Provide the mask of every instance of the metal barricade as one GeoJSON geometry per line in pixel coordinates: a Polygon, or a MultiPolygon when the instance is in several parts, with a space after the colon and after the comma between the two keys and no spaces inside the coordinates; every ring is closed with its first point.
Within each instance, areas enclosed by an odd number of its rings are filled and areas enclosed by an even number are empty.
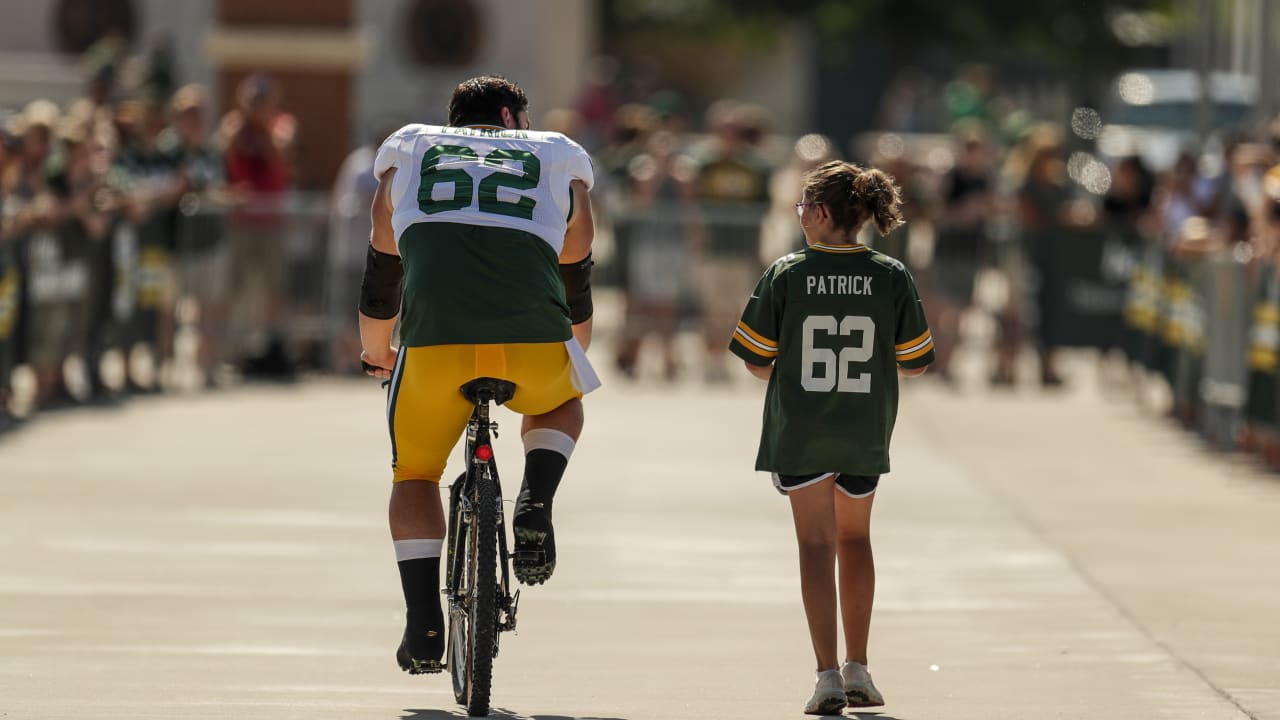
{"type": "Polygon", "coordinates": [[[91,241],[86,258],[89,272],[90,301],[88,341],[85,359],[95,387],[99,392],[118,393],[129,387],[145,390],[159,389],[162,383],[161,372],[167,359],[172,356],[174,278],[174,224],[177,216],[172,208],[162,208],[138,220],[118,216],[105,237],[91,241]]]}
{"type": "Polygon", "coordinates": [[[134,223],[121,220],[112,229],[109,245],[110,262],[108,267],[109,277],[105,285],[110,289],[104,293],[104,299],[109,308],[109,329],[104,332],[106,351],[117,350],[127,359],[136,347],[140,353],[143,346],[152,341],[155,331],[154,324],[149,330],[144,324],[142,314],[139,310],[143,278],[141,267],[141,248],[138,229],[134,223]]]}
{"type": "Polygon", "coordinates": [[[625,303],[616,358],[620,370],[629,375],[634,373],[640,348],[645,339],[654,335],[663,349],[666,377],[674,377],[681,367],[693,364],[678,356],[673,344],[677,333],[687,329],[703,337],[707,355],[703,362],[708,379],[721,381],[727,374],[723,350],[763,269],[761,254],[761,223],[768,206],[754,204],[704,203],[664,199],[649,203],[633,203],[614,207],[609,214],[615,246],[612,276],[618,279],[625,303]]]}
{"type": "Polygon", "coordinates": [[[233,287],[225,208],[209,204],[206,198],[190,194],[181,200],[175,225],[173,310],[174,330],[171,380],[176,386],[193,389],[217,382],[221,366],[233,359],[226,351],[227,306],[233,287]]]}
{"type": "Polygon", "coordinates": [[[1182,345],[1184,332],[1181,307],[1190,292],[1187,288],[1187,268],[1167,254],[1162,260],[1155,332],[1151,349],[1151,369],[1165,379],[1172,388],[1175,384],[1179,361],[1178,356],[1182,345]]]}
{"type": "MultiPolygon", "coordinates": [[[[326,196],[291,194],[257,199],[230,207],[192,201],[185,203],[178,227],[176,280],[180,324],[200,326],[205,344],[202,365],[231,362],[248,375],[288,379],[300,368],[329,368],[334,324],[329,303],[332,275],[329,269],[329,204],[326,196]]],[[[346,316],[349,323],[355,324],[354,310],[346,316]]]]}
{"type": "Polygon", "coordinates": [[[1176,270],[1166,276],[1166,313],[1163,328],[1163,340],[1170,356],[1170,383],[1173,393],[1173,408],[1176,415],[1189,429],[1197,426],[1201,413],[1200,383],[1203,374],[1206,339],[1204,298],[1201,294],[1206,285],[1206,269],[1202,263],[1174,263],[1176,270]]]}
{"type": "Polygon", "coordinates": [[[1244,407],[1244,420],[1258,429],[1274,430],[1280,422],[1280,405],[1277,401],[1277,394],[1280,390],[1280,377],[1277,373],[1280,357],[1280,281],[1277,277],[1277,268],[1271,264],[1265,263],[1257,267],[1256,280],[1248,298],[1252,304],[1245,307],[1249,320],[1246,359],[1246,395],[1244,407]]]}
{"type": "Polygon", "coordinates": [[[1050,245],[1051,260],[1048,268],[1057,276],[1051,286],[1062,295],[1051,300],[1048,309],[1057,316],[1049,319],[1045,326],[1054,328],[1051,346],[1109,349],[1124,346],[1126,298],[1131,275],[1137,262],[1134,251],[1124,242],[1111,233],[1086,230],[1064,229],[1059,240],[1050,245]]]}
{"type": "Polygon", "coordinates": [[[77,400],[88,394],[85,360],[89,348],[92,316],[92,265],[87,238],[78,223],[70,222],[51,230],[35,232],[25,238],[24,298],[26,320],[25,359],[39,378],[40,400],[46,400],[61,388],[77,400]]]}
{"type": "Polygon", "coordinates": [[[1203,263],[1200,275],[1201,288],[1198,294],[1202,300],[1205,320],[1205,346],[1203,370],[1199,391],[1202,408],[1199,427],[1201,433],[1213,446],[1223,450],[1233,449],[1238,443],[1247,393],[1246,352],[1248,341],[1248,299],[1252,296],[1251,287],[1254,274],[1246,273],[1246,265],[1232,253],[1221,253],[1203,263]]]}
{"type": "Polygon", "coordinates": [[[1124,346],[1130,362],[1150,370],[1156,370],[1158,334],[1162,301],[1164,251],[1152,242],[1140,255],[1130,279],[1126,294],[1124,314],[1124,346]]]}
{"type": "Polygon", "coordinates": [[[137,221],[117,217],[104,237],[89,237],[77,221],[0,241],[0,388],[19,367],[34,378],[30,401],[38,408],[60,394],[82,401],[94,393],[123,391],[128,380],[135,389],[198,388],[213,379],[219,368],[233,365],[245,373],[290,378],[298,368],[332,369],[339,357],[358,364],[359,344],[355,311],[368,230],[351,230],[369,211],[352,203],[332,212],[326,195],[291,194],[227,207],[190,195],[176,208],[165,208],[137,221]]]}
{"type": "Polygon", "coordinates": [[[0,413],[4,413],[10,382],[10,376],[17,362],[18,344],[18,325],[20,306],[21,277],[16,252],[16,243],[6,239],[0,239],[0,413]]]}
{"type": "Polygon", "coordinates": [[[136,226],[137,255],[131,270],[133,279],[130,285],[133,290],[135,303],[133,309],[130,337],[134,342],[150,345],[159,359],[168,356],[170,336],[169,317],[173,297],[174,239],[173,234],[174,216],[171,210],[162,210],[153,213],[136,226]]]}
{"type": "Polygon", "coordinates": [[[370,214],[374,187],[358,189],[332,198],[329,217],[327,256],[328,267],[326,295],[326,334],[329,340],[328,368],[341,373],[363,373],[360,364],[361,342],[359,337],[357,314],[360,296],[360,290],[372,226],[370,214]]]}

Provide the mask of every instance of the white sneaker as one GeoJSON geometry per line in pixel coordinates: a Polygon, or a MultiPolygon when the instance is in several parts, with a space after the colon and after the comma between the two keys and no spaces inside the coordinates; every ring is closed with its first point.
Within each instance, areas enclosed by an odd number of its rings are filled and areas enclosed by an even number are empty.
{"type": "Polygon", "coordinates": [[[805,706],[804,713],[812,715],[823,715],[840,714],[846,705],[846,695],[843,689],[842,677],[839,671],[833,669],[818,672],[816,685],[813,695],[805,706]]]}
{"type": "Polygon", "coordinates": [[[840,673],[842,677],[844,691],[847,697],[847,703],[849,707],[872,707],[885,705],[883,697],[874,684],[866,666],[856,662],[847,662],[842,667],[840,673]]]}

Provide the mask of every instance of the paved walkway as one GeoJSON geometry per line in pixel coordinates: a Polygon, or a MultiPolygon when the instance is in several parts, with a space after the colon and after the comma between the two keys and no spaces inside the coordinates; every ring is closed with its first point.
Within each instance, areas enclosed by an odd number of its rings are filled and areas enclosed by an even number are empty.
{"type": "MultiPolygon", "coordinates": [[[[0,718],[449,718],[457,715],[446,678],[405,677],[391,659],[402,623],[398,583],[384,523],[387,484],[381,395],[373,383],[318,380],[292,388],[253,387],[195,397],[142,399],[117,410],[60,412],[0,440],[0,718]]],[[[1203,451],[1176,430],[1089,390],[1059,396],[954,394],[924,380],[907,392],[895,448],[895,471],[882,483],[874,526],[879,574],[871,667],[890,704],[858,717],[904,720],[1280,718],[1280,479],[1203,451]]],[[[554,719],[796,718],[812,684],[812,662],[800,604],[789,512],[766,478],[751,472],[762,388],[744,376],[733,388],[612,384],[590,399],[588,428],[557,504],[561,566],[551,584],[524,594],[519,635],[505,638],[495,677],[496,717],[554,719]]],[[[497,454],[511,468],[520,450],[514,418],[506,414],[497,454]]]]}

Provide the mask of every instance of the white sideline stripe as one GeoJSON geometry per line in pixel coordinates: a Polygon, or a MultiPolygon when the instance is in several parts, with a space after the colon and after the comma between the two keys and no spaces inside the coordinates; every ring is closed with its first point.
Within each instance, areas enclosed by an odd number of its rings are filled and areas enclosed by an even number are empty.
{"type": "Polygon", "coordinates": [[[402,374],[406,351],[402,348],[397,358],[390,385],[387,400],[387,409],[386,414],[389,422],[395,421],[392,415],[393,403],[398,391],[399,382],[402,374]]]}
{"type": "Polygon", "coordinates": [[[748,335],[740,328],[735,329],[735,335],[749,344],[769,353],[773,353],[777,352],[777,348],[766,345],[755,340],[748,335]]]}
{"type": "Polygon", "coordinates": [[[926,336],[924,340],[910,348],[895,351],[897,355],[909,354],[913,352],[917,351],[932,342],[931,334],[926,336]]]}
{"type": "Polygon", "coordinates": [[[535,428],[522,436],[525,454],[538,449],[550,450],[563,455],[566,459],[571,457],[576,445],[575,441],[569,436],[561,431],[550,428],[535,428]]]}
{"type": "Polygon", "coordinates": [[[440,557],[443,543],[443,539],[407,539],[394,541],[395,554],[397,562],[416,559],[440,557]]]}

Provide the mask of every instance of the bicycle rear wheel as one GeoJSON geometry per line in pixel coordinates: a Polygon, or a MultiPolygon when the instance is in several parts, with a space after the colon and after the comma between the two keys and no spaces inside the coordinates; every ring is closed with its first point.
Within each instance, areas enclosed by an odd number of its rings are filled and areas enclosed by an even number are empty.
{"type": "MultiPolygon", "coordinates": [[[[450,665],[456,701],[465,706],[470,716],[488,715],[493,662],[496,645],[497,623],[496,590],[496,490],[492,478],[485,469],[476,469],[473,486],[471,523],[459,526],[461,542],[454,551],[463,553],[460,587],[465,602],[450,609],[450,665]]],[[[454,521],[461,520],[463,503],[459,503],[453,515],[454,521]]]]}

